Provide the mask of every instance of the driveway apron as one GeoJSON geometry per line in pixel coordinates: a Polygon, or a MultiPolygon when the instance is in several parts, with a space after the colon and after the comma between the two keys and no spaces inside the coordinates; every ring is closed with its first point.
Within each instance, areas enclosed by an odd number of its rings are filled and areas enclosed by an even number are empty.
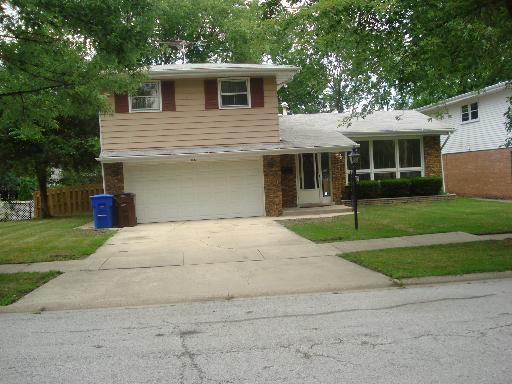
{"type": "Polygon", "coordinates": [[[5,309],[12,311],[48,310],[164,304],[200,300],[225,299],[240,297],[373,288],[391,286],[391,281],[385,276],[368,270],[335,256],[338,250],[329,244],[315,244],[291,232],[270,218],[248,218],[148,224],[122,229],[94,254],[84,260],[79,270],[67,272],[5,309]]]}

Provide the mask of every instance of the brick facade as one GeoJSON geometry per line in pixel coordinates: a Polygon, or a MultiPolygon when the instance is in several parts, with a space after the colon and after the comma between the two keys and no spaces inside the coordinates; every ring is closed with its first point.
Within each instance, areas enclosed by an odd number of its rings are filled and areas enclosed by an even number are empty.
{"type": "Polygon", "coordinates": [[[443,155],[446,192],[453,193],[464,196],[512,199],[512,149],[506,148],[500,149],[468,152],[447,154],[443,155]]]}
{"type": "Polygon", "coordinates": [[[296,172],[296,168],[295,155],[292,154],[280,155],[281,171],[281,180],[282,200],[282,204],[283,208],[291,208],[297,206],[297,193],[296,172]]]}
{"type": "Polygon", "coordinates": [[[344,153],[331,153],[331,164],[332,186],[332,201],[336,204],[341,204],[342,196],[345,188],[346,178],[345,161],[345,157],[344,153]]]}
{"type": "Polygon", "coordinates": [[[103,163],[103,173],[105,189],[105,193],[109,194],[124,193],[124,176],[123,163],[103,163]]]}
{"type": "Polygon", "coordinates": [[[440,138],[439,134],[435,136],[424,136],[423,140],[424,150],[424,154],[425,176],[442,176],[441,157],[440,138]]]}
{"type": "Polygon", "coordinates": [[[281,182],[281,165],[280,156],[276,155],[270,155],[266,156],[263,156],[264,189],[265,197],[265,210],[267,216],[280,216],[283,210],[281,182]]]}

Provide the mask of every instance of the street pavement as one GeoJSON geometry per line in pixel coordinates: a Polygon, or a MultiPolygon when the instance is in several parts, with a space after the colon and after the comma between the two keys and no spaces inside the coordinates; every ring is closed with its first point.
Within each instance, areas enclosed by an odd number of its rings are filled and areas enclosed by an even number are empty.
{"type": "Polygon", "coordinates": [[[512,279],[475,282],[340,293],[326,293],[230,300],[148,307],[45,312],[32,314],[0,313],[0,383],[293,383],[511,383],[512,374],[512,279]]]}

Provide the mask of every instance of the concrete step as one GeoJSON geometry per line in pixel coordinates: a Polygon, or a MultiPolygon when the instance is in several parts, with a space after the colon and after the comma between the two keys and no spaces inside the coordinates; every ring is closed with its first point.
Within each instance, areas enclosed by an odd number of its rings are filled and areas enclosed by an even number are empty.
{"type": "Polygon", "coordinates": [[[327,206],[306,207],[288,208],[284,209],[282,216],[297,216],[310,215],[333,214],[351,212],[353,208],[343,205],[329,205],[327,206]]]}

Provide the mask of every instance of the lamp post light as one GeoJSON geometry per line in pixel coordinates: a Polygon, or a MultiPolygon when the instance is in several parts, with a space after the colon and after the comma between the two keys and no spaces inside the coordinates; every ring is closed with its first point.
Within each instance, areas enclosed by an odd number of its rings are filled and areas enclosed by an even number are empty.
{"type": "Polygon", "coordinates": [[[352,200],[352,204],[354,215],[354,221],[355,229],[358,230],[358,222],[357,199],[357,167],[359,160],[360,155],[357,147],[353,147],[351,153],[348,155],[351,166],[351,176],[352,200]]]}

